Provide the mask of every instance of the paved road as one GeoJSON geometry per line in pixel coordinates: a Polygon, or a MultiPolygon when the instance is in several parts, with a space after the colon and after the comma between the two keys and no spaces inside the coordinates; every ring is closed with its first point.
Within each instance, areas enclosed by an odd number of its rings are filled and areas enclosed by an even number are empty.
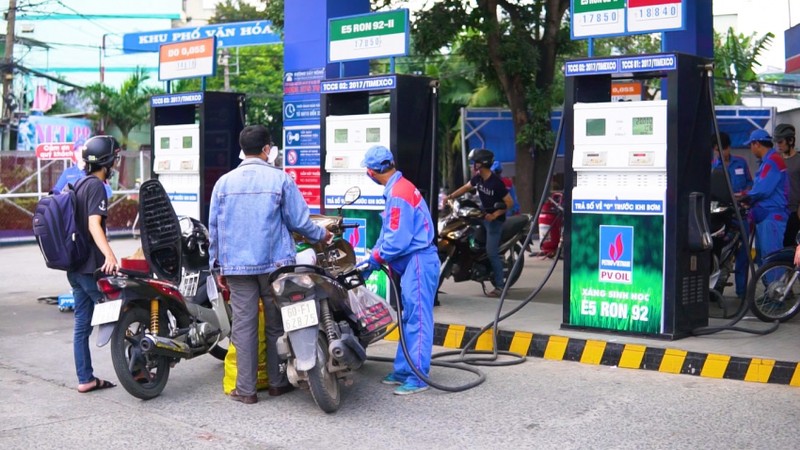
{"type": "MultiPolygon", "coordinates": [[[[466,393],[450,394],[432,391],[405,398],[391,395],[391,388],[377,382],[390,369],[385,363],[369,362],[356,376],[353,384],[343,390],[343,406],[337,414],[326,415],[316,408],[308,392],[298,391],[276,399],[261,394],[261,402],[253,406],[232,402],[221,391],[222,363],[208,356],[178,363],[162,396],[146,403],[132,397],[121,387],[85,395],[77,393],[71,349],[72,315],[35,301],[36,296],[66,290],[64,273],[29,269],[43,265],[34,246],[26,250],[0,247],[1,286],[0,343],[0,448],[59,448],[104,449],[122,444],[127,447],[258,448],[407,448],[411,447],[452,448],[788,448],[797,442],[793,424],[800,420],[800,390],[784,386],[764,385],[635,371],[537,359],[512,367],[488,368],[487,383],[466,393]]],[[[107,348],[94,349],[96,375],[115,379],[107,348]]],[[[435,368],[435,379],[450,383],[464,382],[468,376],[435,368]]],[[[370,348],[370,355],[393,354],[394,343],[380,343],[370,348]]],[[[122,255],[133,249],[132,243],[114,242],[122,255]]]]}

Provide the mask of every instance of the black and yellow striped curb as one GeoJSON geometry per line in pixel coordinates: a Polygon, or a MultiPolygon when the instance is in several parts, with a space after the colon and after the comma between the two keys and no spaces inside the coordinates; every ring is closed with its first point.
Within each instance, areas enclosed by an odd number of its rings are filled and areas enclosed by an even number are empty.
{"type": "MultiPolygon", "coordinates": [[[[797,362],[778,361],[770,359],[738,357],[719,354],[694,352],[668,348],[649,347],[645,345],[616,343],[526,332],[499,330],[497,338],[498,350],[552,360],[576,361],[587,364],[613,366],[624,368],[649,370],[668,373],[693,375],[702,377],[731,379],[753,382],[800,386],[800,373],[797,362]]],[[[460,350],[480,332],[480,328],[461,325],[434,323],[434,345],[460,350]]],[[[492,350],[492,331],[487,329],[477,340],[475,350],[492,350]]],[[[394,330],[385,339],[395,341],[399,339],[398,331],[394,330]]]]}

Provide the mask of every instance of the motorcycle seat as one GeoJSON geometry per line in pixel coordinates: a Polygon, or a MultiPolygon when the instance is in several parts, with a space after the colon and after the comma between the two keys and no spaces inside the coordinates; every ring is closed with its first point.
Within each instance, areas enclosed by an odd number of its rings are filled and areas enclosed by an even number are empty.
{"type": "Polygon", "coordinates": [[[503,225],[502,229],[502,233],[501,242],[505,242],[523,230],[528,223],[529,217],[523,214],[512,216],[507,218],[503,225]]]}

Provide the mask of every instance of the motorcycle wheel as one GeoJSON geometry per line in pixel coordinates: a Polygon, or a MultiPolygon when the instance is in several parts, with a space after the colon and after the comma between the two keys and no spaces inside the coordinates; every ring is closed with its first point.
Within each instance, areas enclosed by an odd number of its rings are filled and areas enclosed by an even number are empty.
{"type": "Polygon", "coordinates": [[[330,373],[327,368],[328,354],[328,346],[327,339],[320,333],[317,342],[317,360],[315,365],[312,369],[308,371],[308,381],[312,397],[317,405],[321,409],[326,413],[332,413],[338,410],[340,403],[340,389],[338,381],[335,374],[330,373]]]}
{"type": "Polygon", "coordinates": [[[520,242],[518,242],[509,250],[503,255],[502,254],[506,276],[506,283],[510,288],[517,282],[521,274],[524,264],[524,250],[520,242]],[[515,265],[517,260],[521,260],[522,261],[516,269],[511,272],[515,265]]]}
{"type": "Polygon", "coordinates": [[[753,313],[762,321],[769,322],[776,320],[784,322],[792,318],[800,312],[800,276],[795,278],[795,268],[792,262],[773,261],[760,267],[756,273],[754,278],[748,285],[748,299],[752,299],[750,306],[753,313]],[[784,292],[788,293],[783,301],[784,292]]]}
{"type": "MultiPolygon", "coordinates": [[[[147,400],[157,397],[163,390],[168,380],[170,369],[169,357],[142,354],[139,344],[150,327],[149,311],[135,307],[123,312],[112,334],[111,341],[111,356],[115,372],[120,382],[127,392],[140,399],[147,400]]],[[[166,327],[165,320],[160,325],[166,327]]]]}
{"type": "Polygon", "coordinates": [[[714,288],[718,293],[723,294],[724,290],[727,285],[730,275],[733,271],[733,258],[729,258],[720,264],[719,269],[720,270],[719,277],[714,287],[714,288]]]}
{"type": "Polygon", "coordinates": [[[446,257],[441,263],[437,289],[441,288],[442,285],[445,279],[451,275],[452,267],[454,263],[453,261],[453,257],[446,257]]]}

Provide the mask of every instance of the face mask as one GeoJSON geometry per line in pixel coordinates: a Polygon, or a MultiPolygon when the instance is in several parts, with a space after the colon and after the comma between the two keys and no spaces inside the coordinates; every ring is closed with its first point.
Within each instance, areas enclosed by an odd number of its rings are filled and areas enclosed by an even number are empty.
{"type": "Polygon", "coordinates": [[[371,170],[367,170],[367,176],[375,183],[380,185],[381,184],[373,175],[373,171],[371,170]]]}
{"type": "Polygon", "coordinates": [[[267,156],[267,163],[274,166],[277,158],[279,154],[279,150],[280,149],[275,146],[271,146],[269,152],[267,156]]]}

